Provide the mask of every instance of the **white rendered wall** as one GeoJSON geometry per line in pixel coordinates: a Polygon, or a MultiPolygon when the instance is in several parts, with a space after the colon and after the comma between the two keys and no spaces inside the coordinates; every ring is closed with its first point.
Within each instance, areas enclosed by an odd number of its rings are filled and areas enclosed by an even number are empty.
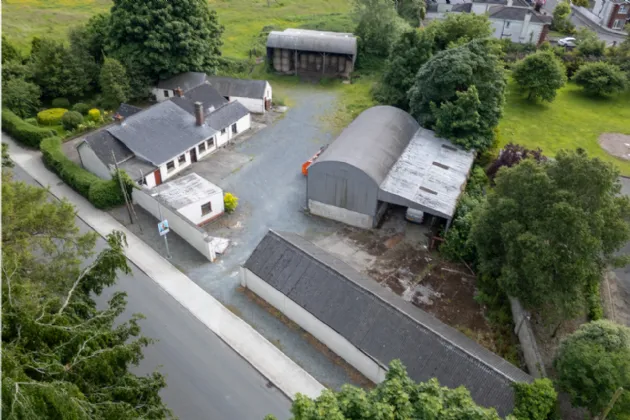
{"type": "Polygon", "coordinates": [[[166,97],[165,98],[164,93],[165,89],[152,88],[152,92],[158,102],[161,102],[174,96],[175,96],[174,91],[172,90],[167,90],[170,96],[166,97]]]}
{"type": "Polygon", "coordinates": [[[112,178],[112,173],[108,166],[99,159],[89,145],[84,143],[77,148],[82,164],[85,169],[103,179],[108,180],[112,178]]]}
{"type": "Polygon", "coordinates": [[[229,97],[230,102],[234,101],[238,101],[246,108],[251,112],[256,113],[265,113],[264,104],[264,98],[255,98],[233,97],[229,97]]]}
{"type": "Polygon", "coordinates": [[[285,315],[290,319],[312,335],[369,379],[375,383],[384,381],[387,370],[378,363],[324,323],[280,292],[261,279],[246,268],[240,267],[241,285],[249,289],[285,315]]]}
{"type": "Polygon", "coordinates": [[[218,192],[209,197],[205,200],[190,204],[177,210],[177,212],[184,216],[194,224],[199,225],[222,214],[224,211],[224,206],[223,193],[220,189],[218,192]],[[212,210],[209,214],[203,215],[202,214],[201,206],[208,202],[210,202],[212,210]]]}
{"type": "Polygon", "coordinates": [[[155,175],[153,171],[152,173],[145,175],[145,181],[146,185],[148,188],[152,188],[156,186],[155,175]]]}
{"type": "Polygon", "coordinates": [[[311,213],[316,215],[338,221],[350,225],[361,228],[370,229],[373,227],[373,217],[368,215],[356,212],[310,199],[308,201],[309,209],[311,213]]]}
{"type": "Polygon", "coordinates": [[[167,163],[163,164],[160,168],[162,182],[165,182],[167,179],[172,177],[179,172],[187,167],[191,164],[191,160],[189,150],[183,153],[185,156],[185,162],[181,163],[178,162],[179,155],[173,158],[175,165],[174,169],[170,171],[167,171],[167,163]]]}

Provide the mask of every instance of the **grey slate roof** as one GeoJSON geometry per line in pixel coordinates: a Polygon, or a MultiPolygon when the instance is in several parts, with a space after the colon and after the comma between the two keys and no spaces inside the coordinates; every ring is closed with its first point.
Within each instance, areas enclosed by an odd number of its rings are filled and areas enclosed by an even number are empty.
{"type": "Polygon", "coordinates": [[[205,83],[207,77],[205,73],[197,72],[184,72],[186,73],[181,73],[168,79],[162,80],[158,82],[157,86],[159,89],[163,89],[174,90],[180,88],[185,92],[198,86],[205,83]]]}
{"type": "Polygon", "coordinates": [[[150,193],[152,197],[158,198],[162,202],[177,210],[178,210],[190,204],[209,201],[210,197],[217,194],[222,194],[222,190],[217,186],[195,173],[191,173],[187,175],[170,181],[153,188],[150,193]]]}
{"type": "Polygon", "coordinates": [[[143,177],[150,173],[155,171],[157,167],[142,159],[136,156],[135,156],[123,162],[118,164],[118,167],[126,172],[130,177],[136,181],[138,181],[143,177]]]}
{"type": "Polygon", "coordinates": [[[392,360],[398,358],[405,364],[411,378],[417,381],[425,381],[436,376],[442,385],[450,387],[464,386],[468,388],[475,401],[482,406],[495,407],[502,417],[513,410],[514,398],[511,382],[532,382],[531,377],[454,329],[400,298],[300,236],[292,233],[278,233],[270,231],[258,245],[243,266],[334,330],[370,357],[382,365],[386,365],[392,360]]]}
{"type": "Polygon", "coordinates": [[[115,163],[120,163],[134,156],[133,152],[109,133],[106,128],[95,132],[85,137],[84,142],[87,143],[101,161],[107,165],[114,165],[115,163]],[[117,162],[114,162],[112,151],[114,152],[117,162]]]}
{"type": "Polygon", "coordinates": [[[525,17],[528,13],[532,13],[531,22],[538,23],[547,23],[547,22],[534,13],[532,9],[521,7],[493,6],[488,10],[489,18],[500,19],[518,21],[524,21],[525,17]]]}
{"type": "Polygon", "coordinates": [[[395,107],[387,106],[377,106],[368,109],[361,113],[318,158],[313,164],[314,166],[322,162],[331,161],[344,162],[361,170],[370,176],[378,186],[384,181],[391,168],[401,155],[413,136],[420,126],[408,113],[395,107]]]}
{"type": "MultiPolygon", "coordinates": [[[[508,0],[473,0],[473,3],[489,4],[498,5],[506,5],[508,4],[508,0]]],[[[526,7],[530,7],[530,4],[525,0],[513,0],[513,6],[526,7]]]]}
{"type": "Polygon", "coordinates": [[[208,77],[208,81],[222,96],[233,97],[239,97],[259,99],[263,99],[267,81],[263,80],[240,79],[225,77],[216,77],[208,77]]]}
{"type": "Polygon", "coordinates": [[[213,136],[218,131],[207,124],[198,127],[195,122],[195,117],[170,101],[164,101],[126,119],[121,124],[113,126],[107,130],[137,156],[148,161],[158,167],[197,144],[213,136]]]}
{"type": "Polygon", "coordinates": [[[204,109],[207,115],[211,110],[217,109],[228,102],[219,92],[207,83],[205,83],[197,87],[186,92],[183,97],[172,97],[170,100],[192,115],[194,115],[194,102],[202,102],[204,109]]]}
{"type": "Polygon", "coordinates": [[[119,115],[124,118],[128,118],[128,117],[137,113],[143,110],[144,109],[124,103],[122,103],[114,115],[119,115]]]}
{"type": "Polygon", "coordinates": [[[249,112],[239,101],[234,101],[224,105],[213,112],[206,116],[206,124],[218,131],[224,128],[228,128],[231,124],[235,123],[240,119],[249,114],[249,112]]]}
{"type": "Polygon", "coordinates": [[[357,43],[356,38],[353,34],[297,29],[287,29],[283,32],[275,31],[270,32],[267,42],[267,47],[294,50],[346,54],[356,57],[357,51],[357,43]]]}
{"type": "Polygon", "coordinates": [[[461,3],[463,4],[459,4],[453,5],[453,6],[451,10],[453,12],[470,13],[472,9],[472,3],[461,3]]]}

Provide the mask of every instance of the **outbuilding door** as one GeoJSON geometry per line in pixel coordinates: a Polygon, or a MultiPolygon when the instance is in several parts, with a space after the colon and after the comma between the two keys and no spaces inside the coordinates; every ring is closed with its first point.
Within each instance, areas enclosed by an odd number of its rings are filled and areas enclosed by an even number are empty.
{"type": "Polygon", "coordinates": [[[264,104],[266,112],[267,110],[268,112],[271,108],[271,100],[268,98],[266,98],[264,104]]]}
{"type": "Polygon", "coordinates": [[[162,182],[160,169],[158,168],[154,173],[155,182],[156,186],[161,184],[162,182]]]}

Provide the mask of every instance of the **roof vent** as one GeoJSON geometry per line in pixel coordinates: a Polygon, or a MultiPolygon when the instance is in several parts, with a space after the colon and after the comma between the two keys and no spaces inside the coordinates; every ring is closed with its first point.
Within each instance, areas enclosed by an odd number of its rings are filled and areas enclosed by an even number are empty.
{"type": "Polygon", "coordinates": [[[450,169],[450,167],[441,163],[433,161],[435,162],[431,163],[435,166],[439,167],[446,170],[450,169]]]}
{"type": "Polygon", "coordinates": [[[444,148],[448,150],[456,152],[457,151],[457,147],[456,149],[455,147],[444,144],[443,143],[442,148],[444,148]]]}
{"type": "Polygon", "coordinates": [[[428,193],[435,195],[439,194],[438,193],[432,190],[425,187],[421,187],[423,186],[419,187],[419,189],[428,193]]]}

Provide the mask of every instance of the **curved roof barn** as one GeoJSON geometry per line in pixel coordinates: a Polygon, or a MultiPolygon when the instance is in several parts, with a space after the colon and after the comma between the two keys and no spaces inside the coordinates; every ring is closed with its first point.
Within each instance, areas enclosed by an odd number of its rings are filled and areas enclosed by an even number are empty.
{"type": "Polygon", "coordinates": [[[284,31],[273,31],[269,34],[266,47],[293,50],[352,55],[354,62],[357,52],[357,41],[355,35],[348,33],[342,33],[319,31],[300,29],[287,29],[284,31]]]}

